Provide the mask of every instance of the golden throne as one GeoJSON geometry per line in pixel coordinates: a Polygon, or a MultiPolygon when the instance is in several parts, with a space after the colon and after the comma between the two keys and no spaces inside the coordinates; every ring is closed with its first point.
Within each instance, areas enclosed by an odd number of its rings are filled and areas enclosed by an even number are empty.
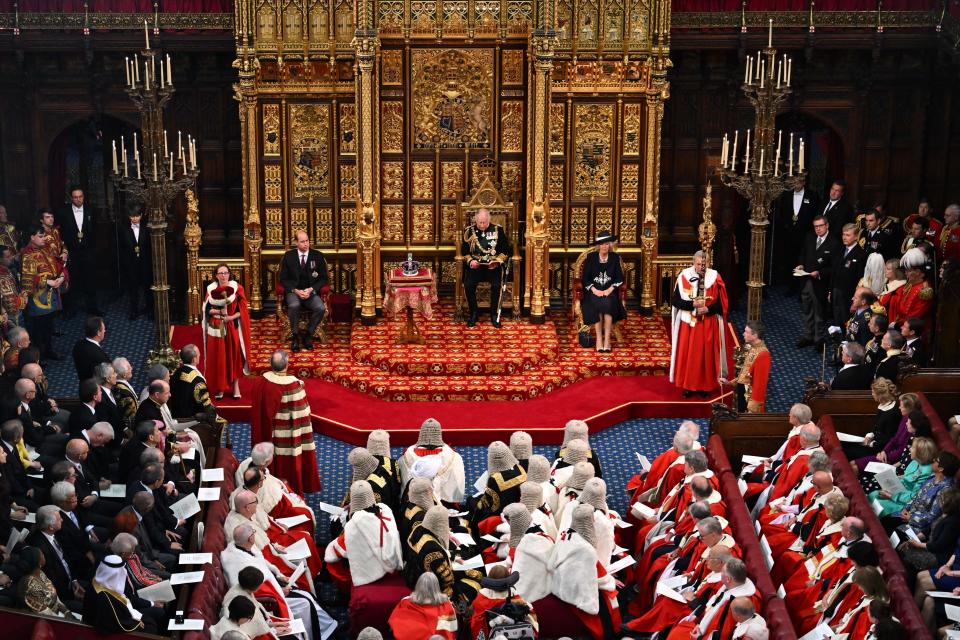
{"type": "MultiPolygon", "coordinates": [[[[585,289],[582,281],[583,265],[589,253],[598,251],[598,247],[594,246],[582,252],[574,262],[572,274],[572,301],[571,312],[574,322],[574,327],[578,332],[584,327],[581,303],[585,294],[585,289]]],[[[629,313],[627,317],[613,325],[613,339],[620,344],[624,343],[620,325],[627,321],[629,313]]],[[[625,307],[628,288],[626,280],[627,273],[624,273],[625,281],[618,288],[617,294],[621,302],[625,307]]]]}
{"type": "MultiPolygon", "coordinates": [[[[279,278],[280,262],[267,265],[268,270],[271,274],[275,287],[277,321],[284,331],[283,341],[289,341],[293,334],[287,314],[287,306],[285,302],[285,290],[279,278]]],[[[326,328],[331,314],[330,301],[331,288],[329,284],[324,286],[318,294],[324,302],[324,313],[314,332],[312,338],[321,344],[327,344],[326,328]]],[[[308,327],[312,312],[306,308],[301,308],[298,323],[298,334],[301,335],[305,333],[308,327]]]]}
{"type": "MultiPolygon", "coordinates": [[[[520,297],[521,286],[520,281],[521,276],[519,247],[518,212],[515,204],[504,200],[503,196],[488,174],[468,201],[457,203],[457,235],[455,243],[456,251],[455,260],[457,276],[455,282],[455,320],[463,321],[468,314],[463,277],[467,257],[463,249],[463,231],[473,223],[474,214],[481,209],[487,209],[490,213],[491,223],[501,226],[505,231],[512,245],[512,254],[504,266],[503,282],[506,286],[501,295],[501,315],[506,316],[508,310],[513,319],[519,319],[522,311],[520,297]]],[[[482,310],[490,310],[490,283],[483,282],[477,286],[477,306],[482,310]]]]}

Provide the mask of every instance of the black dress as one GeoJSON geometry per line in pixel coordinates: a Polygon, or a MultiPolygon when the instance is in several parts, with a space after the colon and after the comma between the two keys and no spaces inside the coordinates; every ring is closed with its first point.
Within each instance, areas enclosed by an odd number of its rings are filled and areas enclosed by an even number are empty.
{"type": "Polygon", "coordinates": [[[626,311],[619,297],[617,289],[624,281],[624,275],[620,258],[617,254],[611,251],[607,257],[607,261],[601,264],[599,252],[593,252],[588,255],[583,266],[582,281],[584,288],[584,297],[582,303],[583,324],[592,325],[599,321],[602,315],[610,315],[615,323],[626,317],[626,311]],[[609,296],[603,297],[594,294],[591,286],[602,291],[612,286],[614,290],[609,296]]]}

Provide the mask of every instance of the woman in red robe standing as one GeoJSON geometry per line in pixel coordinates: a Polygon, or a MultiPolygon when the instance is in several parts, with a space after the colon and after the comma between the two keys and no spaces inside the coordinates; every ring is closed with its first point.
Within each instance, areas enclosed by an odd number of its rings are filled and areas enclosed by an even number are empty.
{"type": "Polygon", "coordinates": [[[207,286],[203,310],[204,352],[204,373],[209,391],[218,399],[232,388],[233,398],[240,399],[239,378],[249,372],[250,321],[246,297],[242,286],[233,279],[227,264],[219,264],[215,271],[215,281],[207,286]]]}

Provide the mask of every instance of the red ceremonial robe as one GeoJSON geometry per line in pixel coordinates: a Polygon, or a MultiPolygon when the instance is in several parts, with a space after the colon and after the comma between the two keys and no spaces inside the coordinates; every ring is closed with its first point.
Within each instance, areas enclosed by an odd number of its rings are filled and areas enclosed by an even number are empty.
{"type": "MultiPolygon", "coordinates": [[[[634,632],[645,633],[655,633],[674,625],[684,617],[691,613],[691,609],[688,603],[682,603],[669,597],[659,596],[643,615],[629,622],[625,626],[634,632]]],[[[719,574],[712,574],[701,582],[695,593],[695,598],[707,600],[713,596],[722,585],[719,574]]]]}
{"type": "Polygon", "coordinates": [[[699,622],[689,621],[682,622],[673,627],[666,640],[689,640],[691,631],[696,627],[701,627],[701,638],[710,638],[713,631],[718,631],[719,638],[731,638],[736,623],[729,611],[730,604],[735,597],[749,597],[757,610],[761,609],[761,597],[750,580],[742,585],[718,592],[718,596],[714,596],[708,604],[699,622]],[[704,626],[703,619],[709,615],[709,620],[704,626]],[[715,600],[719,595],[720,601],[715,600]]]}
{"type": "MultiPolygon", "coordinates": [[[[720,302],[721,312],[715,315],[695,316],[689,311],[673,307],[673,332],[670,380],[679,388],[691,391],[711,391],[718,388],[718,377],[729,378],[732,368],[730,360],[732,356],[726,344],[725,332],[728,301],[725,286],[719,274],[714,269],[707,269],[704,278],[705,289],[704,294],[708,305],[720,302]]],[[[697,297],[697,274],[692,266],[682,271],[678,277],[675,290],[683,301],[689,302],[697,297]]]]}
{"type": "Polygon", "coordinates": [[[233,288],[234,293],[223,300],[213,300],[210,293],[220,285],[215,282],[207,286],[202,316],[202,323],[204,343],[204,362],[203,371],[210,394],[231,392],[235,380],[250,372],[249,364],[250,342],[250,321],[245,294],[242,286],[232,280],[226,285],[233,288]],[[224,310],[228,316],[239,313],[239,319],[225,323],[219,316],[210,316],[209,311],[214,308],[224,310]]]}
{"type": "Polygon", "coordinates": [[[252,444],[271,440],[275,446],[275,454],[271,471],[276,477],[286,480],[295,493],[320,492],[321,486],[318,473],[312,425],[310,419],[310,411],[302,381],[291,375],[272,372],[264,373],[258,384],[253,396],[262,399],[253,405],[251,438],[252,444]]]}
{"type": "Polygon", "coordinates": [[[437,634],[446,640],[455,640],[457,636],[457,616],[449,600],[439,605],[419,605],[412,602],[408,596],[399,602],[389,618],[389,624],[396,640],[423,640],[437,634]]]}

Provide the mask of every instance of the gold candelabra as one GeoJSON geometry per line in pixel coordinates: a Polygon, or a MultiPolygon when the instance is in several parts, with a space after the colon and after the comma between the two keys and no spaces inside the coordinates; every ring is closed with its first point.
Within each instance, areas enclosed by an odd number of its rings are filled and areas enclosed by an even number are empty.
{"type": "Polygon", "coordinates": [[[791,91],[792,59],[785,54],[780,58],[772,44],[772,19],[769,25],[767,47],[755,57],[748,55],[742,89],[756,111],[754,128],[747,130],[743,156],[739,156],[739,131],[735,131],[731,149],[729,136],[725,134],[722,142],[720,167],[718,173],[723,184],[736,190],[750,202],[751,247],[748,280],[748,321],[759,321],[761,316],[765,247],[771,203],[785,191],[803,184],[805,177],[805,142],[799,137],[795,163],[795,134],[789,133],[785,160],[783,156],[783,130],[775,130],[775,119],[791,91]]]}
{"type": "Polygon", "coordinates": [[[170,344],[169,290],[166,247],[167,215],[170,204],[188,190],[194,188],[198,174],[195,140],[188,135],[185,147],[181,131],[177,131],[176,147],[169,144],[167,131],[163,127],[164,110],[174,91],[170,56],[162,57],[156,49],[151,48],[148,27],[144,20],[145,49],[126,60],[126,92],[140,112],[142,140],[134,132],[131,155],[127,151],[127,141],[121,136],[119,143],[120,151],[118,156],[118,140],[112,143],[112,180],[116,188],[127,196],[131,204],[144,207],[147,213],[147,225],[150,231],[152,256],[155,332],[155,345],[148,355],[148,362],[163,364],[172,370],[180,363],[170,344]]]}

